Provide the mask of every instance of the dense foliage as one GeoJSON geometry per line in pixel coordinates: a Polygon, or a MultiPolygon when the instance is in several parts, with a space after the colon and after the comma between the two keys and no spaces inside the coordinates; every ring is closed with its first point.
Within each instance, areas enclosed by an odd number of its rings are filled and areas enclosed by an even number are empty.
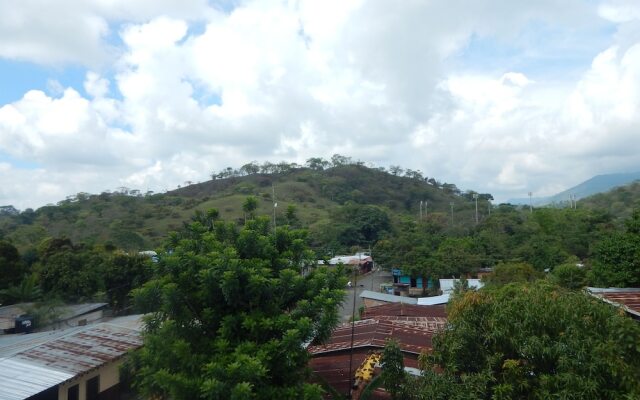
{"type": "Polygon", "coordinates": [[[616,232],[605,238],[599,243],[595,249],[593,267],[591,273],[591,279],[596,286],[609,287],[640,287],[640,209],[634,212],[630,219],[625,222],[626,230],[623,232],[616,232]]]}
{"type": "Polygon", "coordinates": [[[398,400],[403,398],[407,395],[404,391],[407,378],[404,368],[403,354],[397,341],[390,339],[385,345],[382,357],[382,370],[381,377],[384,389],[391,395],[392,400],[398,400]]]}
{"type": "Polygon", "coordinates": [[[134,293],[140,310],[152,313],[148,319],[144,347],[133,358],[131,364],[135,374],[135,386],[145,397],[180,399],[287,399],[320,398],[320,386],[305,383],[308,373],[306,366],[308,355],[303,344],[326,339],[338,320],[337,309],[343,298],[345,281],[341,269],[314,269],[310,274],[301,274],[315,259],[306,247],[306,231],[281,228],[274,234],[267,218],[250,219],[244,227],[238,228],[236,224],[213,220],[217,213],[211,213],[212,218],[195,221],[171,236],[165,253],[161,255],[154,278],[134,293]]]}
{"type": "Polygon", "coordinates": [[[0,283],[0,302],[7,304],[45,300],[59,300],[71,303],[86,301],[107,301],[116,313],[127,309],[130,305],[129,291],[140,286],[151,277],[151,261],[145,257],[99,246],[74,245],[69,239],[47,238],[31,253],[21,256],[16,248],[9,242],[0,242],[0,268],[2,272],[0,283]]]}
{"type": "MultiPolygon", "coordinates": [[[[27,209],[21,212],[10,206],[0,207],[0,236],[10,240],[21,252],[33,247],[47,237],[67,237],[75,243],[94,245],[110,244],[120,249],[134,251],[158,247],[167,232],[175,230],[197,210],[218,209],[225,219],[243,224],[246,216],[273,215],[275,199],[277,200],[276,217],[278,225],[291,224],[308,227],[314,239],[310,244],[316,249],[331,253],[347,252],[352,245],[364,247],[371,246],[402,217],[418,217],[421,200],[428,204],[428,213],[433,215],[446,213],[450,202],[455,202],[455,224],[463,226],[472,224],[473,192],[462,192],[455,185],[441,182],[418,171],[396,167],[391,169],[367,167],[361,162],[335,154],[329,161],[319,158],[310,159],[305,165],[282,163],[248,164],[239,169],[227,168],[221,172],[212,174],[215,179],[203,183],[185,182],[185,186],[165,193],[144,192],[124,187],[98,194],[78,193],[58,202],[35,210],[27,209]],[[289,205],[296,208],[292,215],[289,205]]],[[[487,214],[490,194],[482,194],[479,201],[481,217],[487,214]]]]}
{"type": "Polygon", "coordinates": [[[511,284],[498,289],[467,293],[456,301],[450,308],[448,328],[434,338],[434,350],[426,364],[442,373],[427,372],[424,379],[418,381],[413,391],[417,398],[432,399],[450,398],[459,399],[483,398],[488,399],[634,399],[640,397],[640,326],[634,321],[607,304],[582,292],[570,292],[542,281],[531,284],[511,284]]]}

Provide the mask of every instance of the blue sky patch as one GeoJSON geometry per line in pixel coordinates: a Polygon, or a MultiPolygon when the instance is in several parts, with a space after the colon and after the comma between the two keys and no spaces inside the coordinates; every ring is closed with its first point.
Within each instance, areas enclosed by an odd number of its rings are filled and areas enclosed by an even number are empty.
{"type": "Polygon", "coordinates": [[[596,55],[607,48],[617,28],[612,24],[603,23],[588,30],[577,32],[568,29],[533,21],[514,38],[505,39],[488,36],[472,35],[464,48],[450,60],[456,70],[490,73],[521,72],[533,79],[556,79],[560,77],[570,77],[577,74],[581,74],[589,65],[596,55]]]}
{"type": "Polygon", "coordinates": [[[15,158],[4,152],[0,150],[0,163],[7,163],[11,164],[14,168],[31,170],[36,169],[41,167],[40,165],[34,162],[30,161],[23,160],[15,158]]]}
{"type": "Polygon", "coordinates": [[[83,85],[86,72],[85,68],[72,66],[64,68],[60,68],[42,67],[32,63],[19,61],[12,61],[4,59],[0,59],[0,105],[11,103],[20,100],[28,90],[41,90],[49,93],[50,86],[49,81],[58,81],[64,88],[69,87],[73,88],[84,96],[86,96],[83,85]]]}

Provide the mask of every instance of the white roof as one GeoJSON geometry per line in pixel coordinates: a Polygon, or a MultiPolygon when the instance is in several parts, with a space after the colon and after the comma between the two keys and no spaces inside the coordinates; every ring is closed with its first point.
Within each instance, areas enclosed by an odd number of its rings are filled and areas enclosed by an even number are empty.
{"type": "MultiPolygon", "coordinates": [[[[454,288],[454,283],[461,279],[439,279],[440,289],[445,293],[449,293],[453,292],[454,288]]],[[[478,289],[482,288],[484,286],[483,282],[479,279],[467,279],[468,285],[469,288],[473,288],[478,289]]]]}
{"type": "Polygon", "coordinates": [[[438,295],[440,296],[422,297],[417,299],[417,305],[432,305],[445,304],[449,302],[450,294],[446,293],[448,294],[438,295]]]}
{"type": "Polygon", "coordinates": [[[418,305],[432,305],[445,304],[449,302],[450,294],[445,294],[438,296],[416,298],[393,295],[365,290],[360,294],[360,297],[370,299],[392,303],[402,303],[418,305]]]}
{"type": "Polygon", "coordinates": [[[392,303],[400,303],[413,304],[417,304],[417,299],[411,297],[399,296],[366,290],[364,290],[360,295],[360,297],[365,298],[392,303]]]}
{"type": "MultiPolygon", "coordinates": [[[[339,255],[332,258],[328,260],[328,265],[336,265],[341,263],[345,265],[355,265],[372,260],[371,256],[364,253],[357,253],[354,255],[339,255]]],[[[320,264],[324,264],[324,260],[319,260],[318,263],[320,264]]]]}

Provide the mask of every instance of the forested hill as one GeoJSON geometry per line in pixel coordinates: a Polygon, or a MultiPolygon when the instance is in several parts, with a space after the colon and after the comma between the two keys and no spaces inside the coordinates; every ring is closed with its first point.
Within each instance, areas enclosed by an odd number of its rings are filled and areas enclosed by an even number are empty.
{"type": "MultiPolygon", "coordinates": [[[[246,211],[243,207],[248,197],[255,199],[256,210],[249,210],[254,215],[272,215],[275,201],[277,223],[308,227],[317,246],[331,246],[335,251],[350,246],[371,244],[394,224],[405,218],[419,218],[420,202],[424,200],[423,215],[449,222],[453,203],[453,227],[471,226],[475,217],[474,191],[461,192],[454,184],[440,183],[436,179],[424,177],[420,172],[393,167],[389,169],[367,167],[358,163],[338,162],[333,165],[320,159],[311,159],[306,167],[287,164],[248,164],[237,170],[231,168],[212,174],[212,180],[203,183],[193,184],[163,194],[143,193],[123,188],[116,192],[96,194],[79,193],[53,205],[48,205],[35,210],[28,209],[20,212],[9,206],[0,208],[0,238],[8,239],[21,250],[36,246],[44,237],[67,237],[75,243],[106,244],[129,250],[149,249],[158,246],[168,231],[177,229],[198,210],[218,209],[222,218],[243,223],[246,211]]],[[[488,213],[489,194],[480,194],[479,199],[480,219],[488,213]]]]}
{"type": "Polygon", "coordinates": [[[606,211],[616,217],[623,219],[629,218],[635,209],[640,209],[640,180],[627,185],[617,187],[607,192],[594,195],[584,199],[579,202],[579,206],[589,209],[606,211]]]}

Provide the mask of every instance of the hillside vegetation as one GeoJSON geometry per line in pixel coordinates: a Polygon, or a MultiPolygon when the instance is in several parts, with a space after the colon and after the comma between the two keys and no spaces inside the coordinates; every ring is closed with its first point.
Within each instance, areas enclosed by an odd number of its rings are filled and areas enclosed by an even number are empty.
{"type": "MultiPolygon", "coordinates": [[[[127,250],[139,250],[157,247],[167,232],[180,228],[196,212],[216,208],[222,218],[243,223],[246,216],[243,204],[248,197],[253,196],[257,201],[256,215],[272,215],[276,201],[276,223],[307,227],[315,240],[314,247],[328,247],[329,252],[343,250],[352,245],[367,246],[377,239],[368,234],[355,234],[351,231],[353,220],[366,218],[361,214],[378,214],[379,219],[389,219],[381,225],[382,231],[406,218],[419,218],[420,201],[425,201],[423,216],[440,219],[450,224],[452,202],[454,212],[453,227],[464,229],[473,225],[475,217],[475,205],[471,191],[463,193],[453,184],[443,184],[432,178],[423,177],[420,172],[392,167],[389,172],[381,168],[370,168],[345,158],[339,162],[304,167],[286,164],[277,168],[244,167],[239,170],[228,168],[209,181],[190,185],[162,194],[147,193],[121,188],[118,192],[95,194],[79,193],[53,205],[48,205],[35,210],[28,209],[21,212],[8,205],[0,209],[0,238],[8,239],[21,250],[34,246],[47,237],[64,237],[88,244],[107,244],[127,250]]],[[[489,194],[479,198],[480,217],[487,216],[489,194]]]]}
{"type": "Polygon", "coordinates": [[[635,209],[640,209],[640,180],[630,184],[618,187],[608,192],[597,194],[580,201],[578,206],[593,210],[602,210],[620,219],[624,219],[629,218],[635,209]]]}

